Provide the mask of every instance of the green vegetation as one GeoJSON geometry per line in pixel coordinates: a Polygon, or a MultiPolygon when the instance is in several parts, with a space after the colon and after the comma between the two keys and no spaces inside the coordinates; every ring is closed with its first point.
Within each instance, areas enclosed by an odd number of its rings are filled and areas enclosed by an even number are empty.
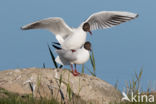
{"type": "MultiPolygon", "coordinates": [[[[57,67],[58,69],[58,65],[55,60],[55,57],[49,45],[48,46],[48,47],[52,61],[56,69],[57,67]]],[[[44,64],[44,66],[45,66],[45,65],[44,64]]]]}
{"type": "MultiPolygon", "coordinates": [[[[79,96],[73,94],[71,89],[70,86],[66,85],[68,86],[67,88],[69,96],[70,97],[69,101],[65,101],[67,102],[65,103],[63,95],[61,96],[62,98],[61,102],[58,102],[57,99],[57,95],[56,98],[47,99],[45,98],[39,97],[41,98],[36,98],[31,95],[33,94],[27,95],[21,95],[14,93],[9,92],[4,89],[0,88],[0,104],[88,104],[85,101],[81,100],[79,96]]],[[[59,92],[62,94],[64,93],[61,92],[61,88],[59,92]]],[[[61,82],[58,84],[62,83],[64,82],[61,82]]]]}
{"type": "MultiPolygon", "coordinates": [[[[125,93],[128,97],[130,100],[131,101],[123,101],[120,103],[115,103],[118,104],[156,104],[156,92],[151,90],[152,89],[148,88],[147,89],[145,92],[143,89],[140,82],[141,82],[142,75],[143,73],[143,69],[141,68],[140,72],[137,74],[135,71],[135,75],[133,79],[126,83],[126,89],[125,93]],[[152,101],[152,95],[154,99],[152,101]],[[132,98],[135,98],[136,100],[133,99],[132,101],[132,98]],[[132,94],[133,92],[133,96],[132,94]],[[136,94],[136,98],[135,96],[136,94]],[[150,102],[151,101],[153,102],[150,102]]],[[[116,83],[115,86],[116,88],[116,83]]]]}
{"type": "MultiPolygon", "coordinates": [[[[80,99],[79,95],[75,95],[72,90],[70,86],[69,80],[66,83],[63,79],[62,76],[64,74],[62,71],[62,74],[58,79],[55,79],[58,81],[58,85],[59,89],[58,88],[58,93],[57,95],[50,99],[42,98],[44,97],[37,98],[33,97],[33,93],[31,94],[27,95],[21,95],[14,93],[9,92],[1,88],[0,89],[0,104],[87,104],[86,102],[80,99]],[[62,83],[67,86],[67,95],[64,95],[61,89],[61,87],[62,83]],[[58,94],[60,94],[61,96],[61,102],[58,102],[58,94]],[[65,100],[65,96],[69,97],[68,98],[68,101],[65,100]]],[[[137,102],[127,101],[123,101],[119,103],[110,103],[113,104],[156,104],[156,101],[152,102],[147,102],[145,98],[144,101],[139,101],[138,97],[142,95],[148,95],[146,96],[153,95],[156,99],[156,93],[150,90],[149,88],[145,91],[144,92],[141,86],[141,81],[143,70],[141,69],[139,73],[135,73],[135,77],[130,81],[129,80],[127,84],[126,82],[126,88],[125,92],[129,99],[131,100],[131,93],[132,91],[134,95],[138,95],[136,97],[137,102]]],[[[40,87],[41,79],[41,75],[39,75],[37,81],[38,79],[37,84],[38,88],[40,87]]],[[[81,85],[80,87],[81,82],[79,82],[79,93],[81,90],[81,85]]],[[[70,73],[67,78],[70,79],[70,73]]],[[[117,88],[117,84],[115,84],[116,89],[117,88]]],[[[32,91],[33,92],[33,89],[32,91]]]]}
{"type": "MultiPolygon", "coordinates": [[[[126,81],[125,93],[130,99],[131,97],[132,91],[134,95],[137,95],[136,99],[138,101],[136,102],[123,101],[120,103],[118,104],[156,104],[156,101],[153,102],[153,103],[142,101],[144,102],[139,102],[139,101],[138,97],[144,94],[151,95],[149,94],[153,94],[155,97],[156,99],[156,93],[153,93],[150,89],[149,87],[146,91],[143,91],[142,87],[141,86],[141,79],[143,71],[142,67],[140,71],[138,75],[135,71],[135,75],[133,79],[127,82],[126,81]]],[[[88,71],[92,76],[96,76],[96,66],[95,62],[94,53],[92,49],[90,56],[90,60],[91,68],[88,68],[88,66],[85,66],[83,63],[81,73],[84,73],[85,68],[87,71],[88,69],[88,71]]],[[[67,90],[69,99],[72,100],[72,92],[69,84],[64,82],[62,83],[66,83],[64,84],[67,85],[67,90]]],[[[55,67],[57,68],[58,66],[54,59],[55,59],[55,57],[52,52],[52,51],[49,46],[48,46],[50,54],[52,58],[52,61],[55,67]]],[[[114,87],[118,89],[117,86],[118,88],[118,80],[114,87]]],[[[62,82],[64,80],[60,78],[59,81],[60,82],[61,80],[60,86],[62,82]]],[[[46,66],[44,65],[43,65],[44,67],[46,66]]],[[[114,103],[117,104],[119,103],[114,103]]]]}
{"type": "MultiPolygon", "coordinates": [[[[88,104],[79,97],[79,94],[78,95],[74,94],[74,93],[71,88],[69,78],[70,80],[70,75],[68,75],[68,82],[65,82],[62,77],[62,75],[65,73],[61,72],[63,73],[60,76],[60,78],[56,79],[58,83],[57,82],[58,87],[58,91],[57,95],[50,99],[47,99],[40,96],[40,98],[37,98],[33,97],[33,86],[30,82],[29,84],[32,92],[32,94],[28,95],[21,95],[14,93],[9,92],[4,89],[0,88],[0,104],[88,104]],[[62,82],[67,88],[67,95],[64,95],[61,89],[62,82]],[[61,102],[58,102],[58,97],[59,93],[61,97],[61,102]],[[67,96],[68,100],[64,98],[67,96]]],[[[145,95],[150,96],[148,95],[152,95],[155,97],[154,101],[156,98],[156,92],[154,92],[149,88],[145,91],[143,91],[141,84],[141,80],[143,72],[143,71],[142,67],[138,75],[135,71],[135,75],[132,80],[128,81],[125,86],[126,86],[124,91],[128,98],[131,100],[132,94],[136,95],[136,102],[128,101],[125,100],[119,103],[110,103],[113,104],[156,104],[156,101],[152,102],[147,102],[145,98],[143,101],[139,101],[139,97],[141,97],[141,95],[145,95]]],[[[88,71],[92,76],[96,76],[96,67],[94,55],[94,52],[92,51],[90,56],[91,70],[86,66],[84,65],[82,65],[82,69],[81,73],[84,73],[84,70],[87,69],[88,71]]],[[[48,46],[49,51],[52,61],[52,62],[55,68],[60,68],[63,66],[60,66],[56,63],[54,54],[53,53],[49,45],[48,46]]],[[[37,92],[40,93],[39,88],[40,88],[41,80],[41,75],[39,75],[37,79],[37,92]]],[[[114,86],[117,90],[118,88],[118,83],[120,81],[117,81],[117,82],[114,86]]],[[[79,79],[79,92],[81,91],[81,83],[79,79]]],[[[43,68],[46,68],[45,63],[43,63],[43,68]]]]}
{"type": "MultiPolygon", "coordinates": [[[[78,93],[78,95],[77,95],[73,92],[70,84],[70,75],[68,72],[68,80],[66,83],[63,79],[62,76],[64,73],[63,71],[62,74],[61,73],[60,78],[56,79],[58,82],[57,84],[59,89],[57,90],[59,90],[57,95],[56,98],[57,99],[59,93],[61,96],[61,104],[64,104],[65,100],[65,97],[63,96],[65,96],[61,89],[62,82],[66,87],[67,95],[66,95],[68,100],[65,102],[68,104],[86,104],[86,102],[81,99],[78,93]]],[[[80,83],[80,79],[79,82],[79,93],[81,90],[80,83]]]]}
{"type": "Polygon", "coordinates": [[[41,99],[33,98],[32,95],[20,95],[13,93],[7,91],[1,88],[0,89],[0,104],[59,104],[56,100],[52,98],[53,99],[45,99],[47,98],[41,99]]]}

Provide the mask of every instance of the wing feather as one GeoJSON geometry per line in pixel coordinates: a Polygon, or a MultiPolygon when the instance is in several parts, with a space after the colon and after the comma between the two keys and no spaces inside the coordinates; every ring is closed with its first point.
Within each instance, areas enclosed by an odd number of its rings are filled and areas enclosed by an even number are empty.
{"type": "Polygon", "coordinates": [[[91,30],[102,29],[113,27],[113,26],[118,25],[124,22],[126,22],[130,20],[134,19],[139,16],[138,15],[138,14],[133,13],[129,12],[112,11],[103,11],[101,12],[95,13],[90,16],[84,23],[88,22],[90,25],[91,30]]]}
{"type": "Polygon", "coordinates": [[[46,29],[50,31],[55,35],[59,35],[63,38],[66,38],[69,34],[70,36],[70,34],[72,31],[72,29],[66,24],[62,18],[58,17],[50,17],[52,18],[47,18],[42,20],[31,23],[20,28],[23,30],[36,29],[46,29]]]}

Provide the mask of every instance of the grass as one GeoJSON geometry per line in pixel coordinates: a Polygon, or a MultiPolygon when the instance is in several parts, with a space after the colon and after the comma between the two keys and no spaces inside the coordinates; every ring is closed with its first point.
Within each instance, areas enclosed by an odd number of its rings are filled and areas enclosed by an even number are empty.
{"type": "MultiPolygon", "coordinates": [[[[144,94],[148,94],[148,95],[152,93],[149,88],[145,91],[142,90],[140,82],[141,82],[142,72],[143,74],[143,70],[142,67],[140,71],[138,75],[135,71],[135,75],[132,80],[128,81],[125,86],[126,86],[126,92],[125,92],[130,99],[132,91],[135,96],[136,94],[138,98],[138,95],[139,97],[138,92],[140,95],[144,94]]],[[[88,72],[93,76],[96,76],[96,66],[95,62],[94,53],[92,49],[90,56],[90,62],[91,68],[89,68],[83,64],[82,67],[81,73],[82,73],[86,72],[84,71],[85,69],[89,71],[88,72]]],[[[65,83],[65,84],[67,87],[68,96],[70,101],[72,100],[72,91],[70,87],[70,84],[68,83],[62,82],[63,80],[61,77],[59,80],[61,86],[61,83],[65,83]]],[[[114,103],[117,104],[156,104],[156,101],[155,101],[152,103],[144,102],[146,101],[141,102],[132,102],[124,101],[120,103],[114,103]]],[[[57,63],[55,61],[55,57],[52,51],[48,45],[49,50],[52,60],[53,63],[56,68],[58,67],[57,63]]],[[[118,88],[118,82],[117,82],[114,87],[118,89],[117,86],[118,88]]],[[[156,99],[156,93],[153,93],[153,94],[155,97],[156,99]]],[[[44,67],[46,66],[44,65],[43,65],[44,67]]],[[[136,100],[138,101],[138,99],[136,100]]],[[[60,93],[61,95],[61,92],[60,93]]]]}
{"type": "MultiPolygon", "coordinates": [[[[48,99],[42,97],[38,98],[33,97],[33,93],[29,95],[21,95],[14,93],[9,92],[1,88],[0,89],[0,104],[88,104],[86,102],[80,99],[79,95],[75,95],[72,90],[70,86],[69,80],[66,82],[63,80],[62,75],[65,73],[62,73],[58,79],[55,79],[58,81],[58,85],[59,91],[58,89],[58,94],[60,94],[62,99],[61,102],[58,102],[57,100],[57,96],[54,96],[54,98],[48,99]],[[61,89],[61,87],[62,83],[67,86],[67,95],[64,95],[61,89]],[[68,98],[68,101],[65,102],[65,96],[69,97],[68,98]]],[[[156,104],[156,101],[152,102],[145,102],[145,100],[142,102],[138,102],[138,99],[137,100],[138,94],[139,93],[141,95],[153,95],[156,99],[156,92],[151,91],[150,88],[146,88],[148,89],[144,91],[143,90],[141,86],[141,81],[143,70],[142,68],[138,74],[135,71],[135,74],[133,78],[125,84],[126,88],[125,92],[130,99],[131,95],[131,91],[132,92],[137,95],[136,99],[137,101],[137,102],[121,101],[123,102],[117,103],[110,103],[113,104],[156,104]]],[[[38,76],[37,87],[39,87],[41,82],[41,75],[38,76]]],[[[81,90],[81,85],[80,87],[81,82],[79,82],[79,93],[81,90]]],[[[118,84],[116,82],[115,86],[117,89],[118,84]]],[[[68,80],[69,78],[70,80],[70,75],[68,75],[68,80]]]]}
{"type": "Polygon", "coordinates": [[[84,70],[87,69],[87,70],[91,75],[96,77],[96,65],[94,55],[93,49],[90,53],[90,64],[92,68],[91,69],[86,66],[83,64],[82,67],[82,71],[80,72],[84,73],[84,70]]]}
{"type": "MultiPolygon", "coordinates": [[[[62,75],[65,73],[63,73],[61,74],[59,79],[56,78],[57,82],[58,80],[57,86],[58,84],[58,90],[59,88],[58,93],[56,97],[57,100],[58,94],[62,95],[61,96],[61,104],[65,102],[67,102],[65,103],[68,104],[86,104],[86,102],[80,98],[79,94],[78,92],[78,95],[75,94],[72,89],[70,83],[70,75],[68,72],[68,81],[66,82],[63,80],[62,75]],[[65,95],[64,96],[64,94],[61,89],[62,82],[66,87],[67,95],[65,95]],[[67,99],[66,101],[65,101],[65,96],[68,98],[67,99]]],[[[79,92],[81,91],[80,80],[79,81],[79,92]]]]}
{"type": "MultiPolygon", "coordinates": [[[[0,104],[89,104],[87,103],[83,100],[79,97],[81,96],[75,94],[72,90],[70,84],[70,73],[68,76],[68,81],[66,82],[64,81],[62,75],[64,74],[63,71],[59,78],[56,78],[58,87],[58,93],[50,99],[45,98],[41,96],[37,98],[33,96],[34,88],[33,89],[33,84],[31,83],[29,83],[30,88],[32,92],[32,94],[26,95],[20,95],[15,93],[9,92],[6,90],[2,88],[0,88],[0,104]],[[63,82],[64,86],[65,84],[67,88],[66,91],[67,89],[67,95],[64,95],[64,94],[61,88],[63,82]],[[61,99],[61,101],[58,101],[58,97],[60,93],[61,99]],[[66,98],[65,100],[65,96],[69,96],[66,98]]],[[[40,90],[38,90],[42,87],[40,86],[41,84],[41,75],[38,75],[37,81],[37,85],[36,88],[38,93],[40,93],[40,90]]],[[[80,86],[79,91],[81,91],[81,87],[80,86]]]]}
{"type": "MultiPolygon", "coordinates": [[[[126,90],[125,92],[128,97],[130,100],[131,101],[123,101],[120,103],[115,103],[118,104],[156,104],[156,92],[154,92],[149,88],[148,88],[144,91],[142,88],[141,84],[141,80],[143,72],[143,68],[142,67],[140,71],[137,75],[136,71],[135,74],[134,78],[126,83],[126,90]],[[136,101],[133,100],[132,102],[132,92],[134,96],[133,97],[136,95],[136,101]],[[148,100],[152,98],[153,95],[154,99],[152,100],[148,100]],[[146,97],[141,97],[143,96],[148,96],[146,97]],[[150,102],[151,101],[153,102],[150,102]]],[[[115,86],[116,87],[117,87],[116,83],[115,86]]]]}
{"type": "Polygon", "coordinates": [[[56,69],[57,67],[58,69],[58,65],[55,60],[55,57],[49,45],[48,46],[49,52],[53,63],[56,69]]]}
{"type": "Polygon", "coordinates": [[[96,66],[95,62],[94,53],[92,49],[90,57],[90,62],[92,66],[93,72],[89,71],[93,76],[96,76],[96,66]]]}
{"type": "Polygon", "coordinates": [[[0,88],[0,104],[60,104],[60,103],[56,101],[56,100],[52,98],[50,99],[45,99],[47,98],[40,99],[32,97],[32,95],[17,95],[19,94],[9,92],[4,89],[0,88]]]}
{"type": "MultiPolygon", "coordinates": [[[[69,78],[70,80],[70,75],[68,75],[68,82],[65,82],[62,77],[62,74],[64,74],[63,72],[60,76],[60,78],[56,79],[58,82],[58,93],[54,98],[48,99],[42,97],[38,98],[33,97],[33,86],[30,82],[29,84],[32,92],[32,94],[28,95],[21,95],[14,93],[9,92],[4,89],[0,88],[0,104],[87,104],[86,102],[80,99],[79,95],[74,94],[71,88],[69,78]],[[64,95],[61,89],[62,82],[67,88],[67,95],[64,95]],[[57,102],[58,96],[59,93],[61,96],[61,102],[57,102]],[[67,96],[68,100],[69,101],[65,101],[65,96],[67,96]]],[[[149,87],[145,92],[141,87],[141,80],[143,72],[143,71],[142,67],[140,71],[137,75],[136,71],[135,74],[132,80],[128,81],[125,86],[126,86],[125,92],[129,99],[131,96],[132,91],[134,94],[135,95],[139,96],[138,93],[141,95],[146,94],[146,95],[150,95],[151,94],[155,96],[156,99],[156,93],[152,92],[149,87]]],[[[91,70],[86,66],[83,63],[82,68],[81,74],[82,73],[84,73],[84,70],[87,69],[89,73],[93,76],[96,76],[96,67],[94,55],[94,54],[93,50],[90,55],[90,60],[91,70]]],[[[113,104],[156,104],[156,101],[153,102],[153,103],[142,101],[144,102],[138,102],[138,98],[136,102],[123,101],[119,103],[110,103],[113,104]]],[[[49,45],[48,46],[49,51],[52,61],[52,62],[55,68],[62,68],[62,66],[57,64],[55,60],[55,57],[49,45]]],[[[37,81],[37,89],[39,93],[39,91],[41,80],[41,75],[39,75],[37,81]]],[[[80,94],[81,88],[81,83],[79,79],[79,92],[80,94]]],[[[114,86],[117,90],[118,88],[118,83],[120,81],[117,81],[117,82],[114,86]]],[[[43,63],[43,68],[46,68],[45,63],[43,63]]],[[[92,104],[91,102],[90,104],[92,104]]]]}

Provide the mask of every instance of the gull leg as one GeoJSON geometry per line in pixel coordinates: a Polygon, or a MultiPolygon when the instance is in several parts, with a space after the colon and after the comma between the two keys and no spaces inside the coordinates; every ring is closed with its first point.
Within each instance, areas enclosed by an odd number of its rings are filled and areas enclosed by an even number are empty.
{"type": "Polygon", "coordinates": [[[80,73],[77,71],[76,67],[76,64],[74,64],[75,68],[75,69],[74,73],[76,74],[77,77],[80,73]]]}
{"type": "Polygon", "coordinates": [[[79,74],[77,71],[73,70],[73,65],[72,64],[70,65],[72,70],[72,74],[75,76],[78,76],[79,74]]]}
{"type": "Polygon", "coordinates": [[[70,67],[71,65],[72,73],[74,73],[73,66],[71,63],[70,67]]]}
{"type": "Polygon", "coordinates": [[[72,74],[75,76],[77,76],[77,72],[76,74],[75,71],[73,69],[73,65],[72,64],[70,65],[72,70],[72,74]]]}

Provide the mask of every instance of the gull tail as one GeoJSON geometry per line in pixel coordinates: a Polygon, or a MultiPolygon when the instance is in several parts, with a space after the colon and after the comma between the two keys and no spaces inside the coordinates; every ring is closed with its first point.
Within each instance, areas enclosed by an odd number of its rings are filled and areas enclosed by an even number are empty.
{"type": "Polygon", "coordinates": [[[58,55],[55,59],[55,61],[61,65],[64,65],[60,59],[60,57],[58,55]]]}

